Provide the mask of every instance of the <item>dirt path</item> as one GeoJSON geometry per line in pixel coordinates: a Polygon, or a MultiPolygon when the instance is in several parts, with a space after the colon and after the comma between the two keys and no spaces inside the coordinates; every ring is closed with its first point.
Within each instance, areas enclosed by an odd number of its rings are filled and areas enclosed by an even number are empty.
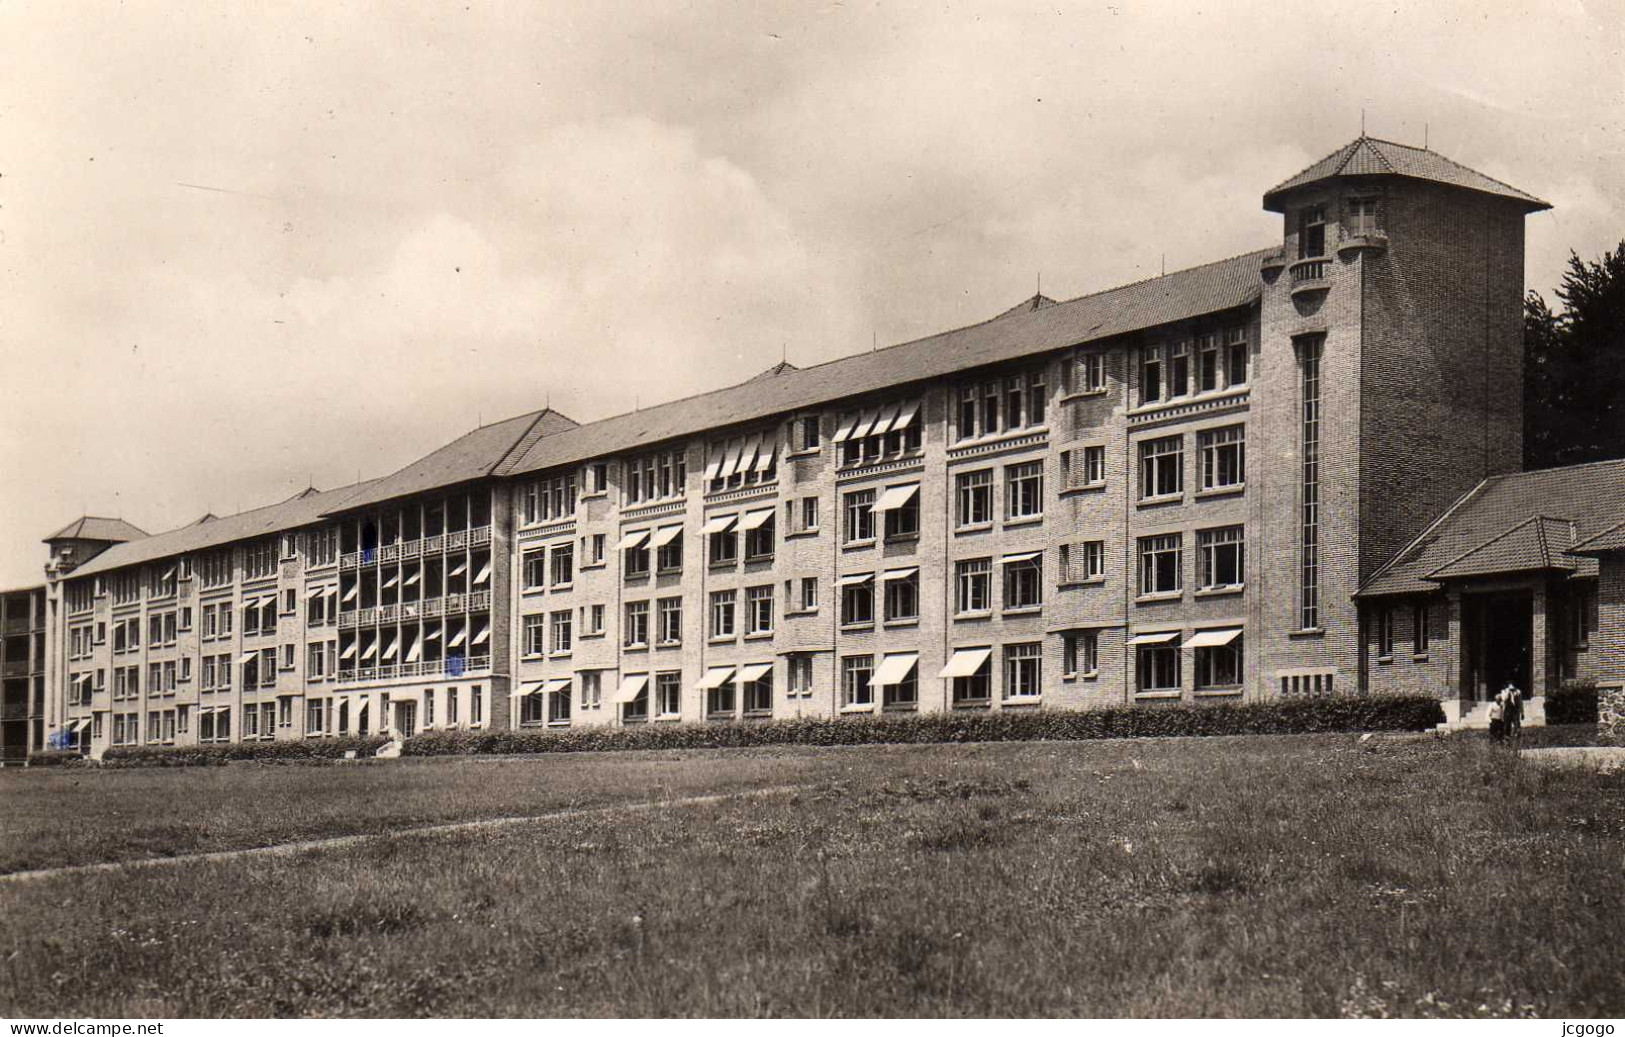
{"type": "Polygon", "coordinates": [[[69,876],[188,864],[228,861],[253,857],[272,857],[347,848],[390,839],[440,835],[620,813],[634,813],[669,808],[713,805],[733,800],[768,797],[803,791],[813,786],[789,785],[753,790],[594,807],[569,808],[532,815],[512,816],[427,825],[390,831],[304,840],[249,848],[180,854],[175,856],[147,858],[21,871],[0,875],[0,884],[14,884],[69,876]]]}

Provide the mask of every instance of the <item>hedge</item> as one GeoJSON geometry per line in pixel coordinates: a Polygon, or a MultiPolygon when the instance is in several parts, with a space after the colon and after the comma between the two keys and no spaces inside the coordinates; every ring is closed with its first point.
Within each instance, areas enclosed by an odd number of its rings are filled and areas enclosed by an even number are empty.
{"type": "Polygon", "coordinates": [[[27,758],[27,766],[70,766],[82,764],[85,758],[76,750],[44,750],[30,754],[27,758]]]}
{"type": "Polygon", "coordinates": [[[1278,702],[1225,705],[1132,706],[1090,710],[948,712],[891,717],[808,718],[754,723],[643,725],[632,727],[575,728],[556,731],[427,732],[404,741],[402,756],[466,755],[673,749],[730,748],[789,744],[826,745],[1062,740],[1166,736],[1197,736],[1424,730],[1445,720],[1438,701],[1426,696],[1372,696],[1285,700],[1278,702]]]}
{"type": "Polygon", "coordinates": [[[1567,681],[1545,697],[1545,721],[1549,725],[1597,723],[1599,718],[1597,686],[1590,681],[1567,681]]]}
{"type": "Polygon", "coordinates": [[[345,737],[291,741],[254,742],[168,747],[116,747],[108,749],[102,757],[102,765],[118,767],[177,767],[222,765],[235,761],[288,762],[343,759],[352,750],[357,758],[369,758],[389,740],[383,736],[345,737]]]}

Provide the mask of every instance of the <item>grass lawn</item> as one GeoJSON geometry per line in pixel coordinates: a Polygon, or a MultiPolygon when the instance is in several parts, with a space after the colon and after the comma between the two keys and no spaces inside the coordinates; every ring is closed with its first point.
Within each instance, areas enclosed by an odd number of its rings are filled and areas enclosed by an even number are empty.
{"type": "Polygon", "coordinates": [[[105,858],[99,827],[123,827],[106,845],[148,853],[176,831],[198,849],[606,802],[797,784],[796,794],[373,844],[336,851],[0,884],[0,1016],[410,1015],[790,1015],[1145,1016],[1530,1015],[1594,1018],[1625,1015],[1617,948],[1625,904],[1625,778],[1534,769],[1487,742],[1308,736],[1073,743],[1027,743],[416,761],[397,766],[0,774],[5,859],[32,863],[105,858]],[[55,818],[44,858],[29,849],[28,818],[55,818]]]}

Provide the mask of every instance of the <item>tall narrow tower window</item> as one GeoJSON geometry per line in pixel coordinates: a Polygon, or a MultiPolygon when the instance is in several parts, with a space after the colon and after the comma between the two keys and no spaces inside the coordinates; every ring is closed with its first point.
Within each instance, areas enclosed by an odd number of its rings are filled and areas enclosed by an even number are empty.
{"type": "Polygon", "coordinates": [[[1300,366],[1302,411],[1301,418],[1302,462],[1300,503],[1300,627],[1306,630],[1319,628],[1320,581],[1319,548],[1319,482],[1321,403],[1321,362],[1325,335],[1300,336],[1294,340],[1300,366]]]}
{"type": "Polygon", "coordinates": [[[1298,222],[1298,253],[1299,259],[1319,258],[1325,255],[1325,207],[1320,205],[1305,208],[1299,211],[1298,222]]]}

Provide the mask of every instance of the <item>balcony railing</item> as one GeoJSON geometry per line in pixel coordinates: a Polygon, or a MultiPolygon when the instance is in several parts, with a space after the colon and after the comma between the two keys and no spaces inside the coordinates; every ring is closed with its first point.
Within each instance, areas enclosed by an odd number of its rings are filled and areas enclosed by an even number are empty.
{"type": "Polygon", "coordinates": [[[1294,284],[1301,284],[1305,282],[1325,280],[1328,274],[1330,261],[1326,256],[1308,259],[1300,260],[1291,264],[1289,268],[1294,284]]]}
{"type": "Polygon", "coordinates": [[[350,570],[359,567],[434,554],[443,551],[488,545],[491,541],[491,526],[485,525],[471,529],[455,531],[341,554],[339,560],[340,570],[350,570]]]}
{"type": "Polygon", "coordinates": [[[454,656],[443,659],[360,667],[350,670],[341,670],[338,675],[339,684],[350,684],[420,677],[425,678],[458,677],[478,675],[490,669],[490,655],[468,657],[454,656]]]}
{"type": "Polygon", "coordinates": [[[342,630],[412,619],[428,619],[461,612],[489,610],[491,603],[491,591],[477,591],[464,594],[455,594],[409,602],[363,608],[339,614],[337,626],[342,630]]]}

